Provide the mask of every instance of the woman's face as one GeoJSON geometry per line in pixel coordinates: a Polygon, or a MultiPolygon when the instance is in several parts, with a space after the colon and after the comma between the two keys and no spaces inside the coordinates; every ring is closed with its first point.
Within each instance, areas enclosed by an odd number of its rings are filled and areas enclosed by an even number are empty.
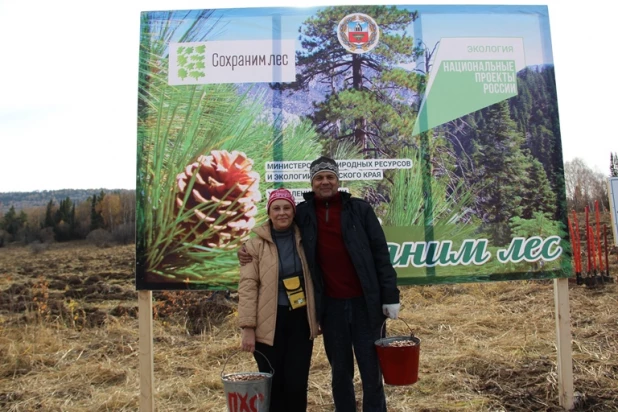
{"type": "Polygon", "coordinates": [[[272,222],[274,229],[279,231],[284,230],[290,227],[293,221],[294,216],[294,212],[291,203],[286,200],[280,199],[274,201],[271,205],[268,213],[269,217],[272,222]]]}

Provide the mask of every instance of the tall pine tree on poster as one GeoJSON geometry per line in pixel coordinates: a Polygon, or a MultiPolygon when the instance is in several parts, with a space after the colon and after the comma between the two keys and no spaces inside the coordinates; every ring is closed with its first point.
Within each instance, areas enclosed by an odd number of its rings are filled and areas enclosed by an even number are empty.
{"type": "Polygon", "coordinates": [[[302,50],[297,52],[297,65],[300,69],[296,82],[283,88],[308,91],[312,88],[319,87],[326,90],[326,96],[323,100],[313,101],[313,112],[308,114],[320,135],[334,139],[351,139],[364,157],[377,157],[394,156],[405,143],[402,136],[410,136],[418,108],[411,104],[412,97],[422,94],[426,78],[421,74],[403,69],[397,65],[412,62],[419,51],[414,44],[414,39],[405,32],[418,16],[417,12],[382,6],[350,7],[327,7],[305,21],[301,29],[302,50]],[[341,46],[336,35],[336,24],[351,13],[364,13],[374,18],[380,30],[380,42],[371,52],[360,54],[350,53],[341,46]]]}
{"type": "Polygon", "coordinates": [[[503,101],[478,112],[483,113],[482,120],[478,123],[477,138],[473,143],[472,161],[474,166],[470,177],[477,189],[477,198],[476,207],[478,216],[482,219],[484,231],[489,235],[494,245],[504,245],[510,241],[510,230],[508,224],[509,219],[514,216],[521,216],[523,211],[523,187],[527,184],[528,179],[526,171],[528,160],[522,150],[523,136],[517,129],[515,122],[511,120],[507,101],[503,101]]]}

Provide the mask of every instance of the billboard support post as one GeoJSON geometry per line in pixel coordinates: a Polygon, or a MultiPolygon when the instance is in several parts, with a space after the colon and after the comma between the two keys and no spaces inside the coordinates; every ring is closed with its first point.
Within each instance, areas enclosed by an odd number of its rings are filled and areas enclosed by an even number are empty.
{"type": "Polygon", "coordinates": [[[150,412],[155,410],[154,405],[154,372],[153,349],[153,334],[152,311],[152,291],[140,290],[138,294],[139,339],[139,363],[140,389],[139,410],[142,412],[150,412]]]}
{"type": "Polygon", "coordinates": [[[557,370],[559,397],[559,404],[566,410],[571,410],[574,405],[574,392],[571,342],[572,338],[570,326],[569,296],[568,285],[568,278],[558,278],[554,280],[554,287],[556,326],[556,333],[557,337],[556,341],[557,351],[557,370]]]}

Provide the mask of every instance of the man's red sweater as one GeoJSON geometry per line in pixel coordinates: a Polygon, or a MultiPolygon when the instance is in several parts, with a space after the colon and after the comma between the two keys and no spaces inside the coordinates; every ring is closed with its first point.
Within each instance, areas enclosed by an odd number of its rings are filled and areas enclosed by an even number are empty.
{"type": "Polygon", "coordinates": [[[363,295],[362,287],[352,261],[344,243],[341,226],[342,200],[340,194],[339,193],[327,200],[316,198],[316,214],[318,223],[317,254],[319,264],[323,274],[326,296],[343,299],[357,297],[363,295]]]}

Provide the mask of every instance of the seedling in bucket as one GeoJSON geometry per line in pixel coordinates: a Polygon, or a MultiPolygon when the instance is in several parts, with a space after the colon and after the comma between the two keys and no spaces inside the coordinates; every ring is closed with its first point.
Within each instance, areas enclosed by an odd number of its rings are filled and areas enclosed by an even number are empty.
{"type": "MultiPolygon", "coordinates": [[[[387,337],[379,339],[375,343],[376,348],[385,383],[391,385],[411,385],[418,381],[418,374],[420,351],[420,339],[416,337],[409,326],[403,319],[398,318],[404,322],[410,331],[410,336],[403,336],[387,337]]],[[[382,326],[382,330],[384,330],[386,319],[382,326]]]]}
{"type": "Polygon", "coordinates": [[[230,358],[238,352],[231,355],[227,358],[221,372],[221,377],[224,388],[228,412],[268,412],[269,408],[272,377],[274,374],[274,370],[266,357],[260,351],[254,351],[266,359],[271,370],[271,373],[255,372],[224,373],[225,368],[230,358]]]}

